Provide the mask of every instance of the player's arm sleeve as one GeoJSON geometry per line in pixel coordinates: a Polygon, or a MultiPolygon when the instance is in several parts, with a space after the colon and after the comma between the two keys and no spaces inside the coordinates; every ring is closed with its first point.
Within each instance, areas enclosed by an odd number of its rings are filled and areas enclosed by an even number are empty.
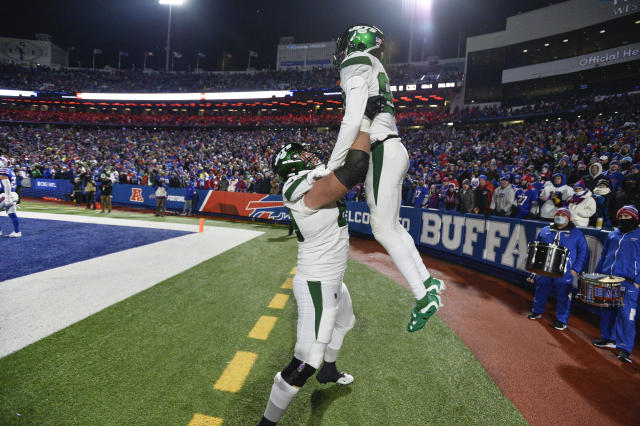
{"type": "Polygon", "coordinates": [[[288,202],[295,202],[301,198],[311,189],[312,185],[308,182],[306,174],[301,176],[296,179],[287,182],[283,188],[283,199],[288,202]]]}
{"type": "Polygon", "coordinates": [[[5,199],[10,200],[11,200],[11,192],[12,186],[11,188],[11,183],[7,177],[3,175],[0,175],[0,180],[2,181],[3,187],[5,193],[7,198],[5,199]]]}
{"type": "Polygon", "coordinates": [[[342,84],[345,94],[345,113],[340,128],[336,143],[329,160],[327,166],[330,170],[334,170],[341,166],[344,161],[349,150],[356,138],[361,127],[366,108],[368,96],[368,88],[366,79],[371,71],[371,65],[358,64],[349,66],[342,71],[340,75],[349,78],[342,84]],[[346,70],[350,70],[347,74],[346,70]]]}

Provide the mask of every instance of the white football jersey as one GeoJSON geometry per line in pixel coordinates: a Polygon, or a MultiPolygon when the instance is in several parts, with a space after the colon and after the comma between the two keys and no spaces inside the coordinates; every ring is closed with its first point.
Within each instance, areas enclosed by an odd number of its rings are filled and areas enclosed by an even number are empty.
{"type": "Polygon", "coordinates": [[[320,280],[325,279],[334,279],[338,275],[344,274],[347,264],[349,248],[349,238],[346,215],[346,207],[343,202],[334,203],[333,206],[323,208],[313,211],[306,207],[303,202],[303,197],[313,186],[307,182],[306,174],[310,171],[304,171],[290,177],[283,186],[283,198],[284,204],[288,211],[299,242],[297,272],[306,277],[320,280]]]}
{"type": "Polygon", "coordinates": [[[335,146],[327,167],[332,170],[338,168],[343,162],[360,129],[361,124],[366,108],[367,100],[371,97],[380,95],[384,97],[385,103],[384,111],[376,115],[369,128],[371,142],[384,139],[389,135],[398,133],[395,118],[395,113],[389,79],[382,63],[374,56],[365,52],[353,52],[344,59],[340,66],[340,83],[344,98],[345,112],[335,146]]]}
{"type": "MultiPolygon", "coordinates": [[[[390,82],[388,76],[384,67],[378,58],[366,52],[354,52],[346,57],[341,64],[340,77],[341,87],[346,97],[347,93],[344,86],[349,84],[349,80],[356,76],[361,76],[367,83],[367,92],[368,98],[380,95],[384,96],[387,103],[384,112],[379,113],[372,122],[370,128],[371,140],[374,141],[383,139],[390,134],[398,134],[395,118],[395,112],[393,104],[393,97],[390,87],[390,82]]],[[[344,102],[349,102],[347,97],[344,102]]]]}

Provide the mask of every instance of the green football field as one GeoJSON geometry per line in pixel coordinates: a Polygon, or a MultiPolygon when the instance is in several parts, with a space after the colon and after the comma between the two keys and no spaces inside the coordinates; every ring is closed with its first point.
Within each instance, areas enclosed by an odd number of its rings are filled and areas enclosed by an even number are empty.
{"type": "MultiPolygon", "coordinates": [[[[287,235],[287,227],[207,220],[207,225],[246,228],[265,232],[261,236],[217,256],[0,360],[0,424],[50,425],[109,425],[138,424],[160,425],[215,424],[213,418],[222,419],[224,425],[256,425],[262,415],[275,373],[291,360],[295,338],[296,305],[288,281],[296,261],[296,239],[287,235]],[[252,363],[229,363],[247,352],[252,363]],[[239,387],[234,391],[215,389],[231,381],[239,387]],[[234,370],[246,373],[244,381],[232,378],[234,370]]],[[[405,330],[412,302],[410,294],[388,278],[352,260],[344,278],[352,296],[357,325],[346,337],[337,365],[354,376],[355,382],[349,386],[323,385],[311,378],[293,401],[279,424],[301,425],[527,424],[516,408],[506,399],[465,345],[437,316],[431,319],[426,328],[412,335],[405,330]]],[[[96,214],[82,209],[51,204],[23,203],[23,210],[71,214],[96,214]]],[[[155,218],[150,214],[114,212],[112,217],[198,224],[196,219],[175,217],[155,218]]]]}

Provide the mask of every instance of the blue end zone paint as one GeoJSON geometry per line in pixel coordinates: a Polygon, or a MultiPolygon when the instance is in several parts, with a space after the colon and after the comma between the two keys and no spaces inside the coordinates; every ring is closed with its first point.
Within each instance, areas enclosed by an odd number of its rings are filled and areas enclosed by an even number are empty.
{"type": "MultiPolygon", "coordinates": [[[[90,224],[50,220],[19,218],[23,237],[14,239],[0,236],[0,249],[3,259],[10,259],[11,265],[0,264],[0,282],[6,280],[121,251],[188,234],[192,232],[122,226],[90,224]]],[[[13,230],[8,218],[0,216],[0,228],[6,236],[13,230]]]]}

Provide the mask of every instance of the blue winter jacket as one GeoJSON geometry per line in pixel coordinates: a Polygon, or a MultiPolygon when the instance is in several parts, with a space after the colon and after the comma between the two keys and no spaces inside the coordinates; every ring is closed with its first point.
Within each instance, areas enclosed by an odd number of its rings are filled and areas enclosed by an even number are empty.
{"type": "Polygon", "coordinates": [[[627,281],[632,281],[640,284],[640,227],[624,235],[619,229],[610,232],[605,242],[600,258],[596,267],[595,272],[621,277],[625,277],[627,281]]]}
{"type": "MultiPolygon", "coordinates": [[[[579,273],[583,271],[585,264],[589,257],[588,245],[582,231],[571,223],[560,232],[560,237],[558,245],[569,249],[569,259],[567,263],[566,274],[561,278],[566,279],[571,277],[570,271],[574,270],[579,273]]],[[[536,240],[544,243],[551,244],[554,242],[558,229],[553,225],[542,228],[536,240]]]]}

